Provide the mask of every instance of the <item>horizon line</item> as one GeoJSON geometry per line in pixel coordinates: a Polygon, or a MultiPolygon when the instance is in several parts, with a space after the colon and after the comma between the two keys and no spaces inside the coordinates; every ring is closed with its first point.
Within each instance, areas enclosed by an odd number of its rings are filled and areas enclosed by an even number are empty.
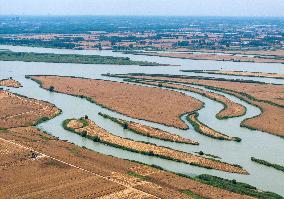
{"type": "Polygon", "coordinates": [[[112,17],[215,17],[239,18],[284,18],[284,14],[283,16],[258,16],[250,15],[252,16],[246,15],[242,16],[232,15],[106,15],[103,14],[99,15],[80,14],[63,14],[59,15],[47,14],[3,14],[5,15],[0,14],[0,17],[10,16],[27,17],[88,17],[112,17]]]}

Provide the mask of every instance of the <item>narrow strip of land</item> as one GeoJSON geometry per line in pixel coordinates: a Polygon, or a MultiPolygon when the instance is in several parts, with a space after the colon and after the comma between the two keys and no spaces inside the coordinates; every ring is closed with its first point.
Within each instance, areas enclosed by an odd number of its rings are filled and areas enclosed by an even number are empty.
{"type": "Polygon", "coordinates": [[[253,130],[257,130],[265,132],[282,137],[284,137],[284,126],[282,125],[284,122],[284,95],[283,91],[284,89],[284,85],[279,85],[256,82],[251,81],[231,80],[220,78],[193,77],[189,76],[178,76],[161,75],[131,74],[124,75],[112,75],[112,76],[124,78],[138,79],[149,80],[153,81],[153,80],[167,83],[170,82],[175,82],[192,85],[196,85],[203,86],[210,89],[215,90],[229,94],[235,96],[240,99],[245,101],[260,108],[262,113],[254,117],[242,121],[241,126],[249,128],[253,130]]]}
{"type": "Polygon", "coordinates": [[[274,163],[271,163],[265,160],[259,159],[252,157],[251,160],[255,162],[266,166],[271,167],[273,168],[281,171],[284,172],[284,166],[279,165],[274,163]]]}
{"type": "Polygon", "coordinates": [[[109,119],[121,125],[125,129],[127,129],[133,132],[144,136],[158,139],[173,142],[189,144],[198,145],[199,143],[190,139],[187,139],[177,135],[173,134],[170,133],[157,128],[154,128],[149,126],[134,122],[124,120],[116,118],[106,114],[100,113],[98,114],[102,116],[103,117],[109,119]]]}
{"type": "Polygon", "coordinates": [[[236,137],[232,137],[219,132],[207,126],[198,120],[198,114],[196,113],[194,113],[187,116],[187,120],[191,123],[196,131],[204,135],[217,139],[224,140],[235,141],[240,142],[241,140],[240,138],[236,137]]]}
{"type": "Polygon", "coordinates": [[[219,119],[225,119],[242,116],[246,113],[246,108],[243,106],[229,99],[223,95],[197,88],[187,85],[175,84],[177,83],[169,82],[149,81],[150,80],[145,81],[141,80],[135,80],[136,82],[144,84],[151,85],[173,89],[182,90],[197,93],[208,98],[221,103],[225,106],[224,107],[221,111],[217,113],[216,117],[219,119]]]}
{"type": "Polygon", "coordinates": [[[269,78],[280,79],[284,79],[284,74],[274,73],[257,72],[239,71],[231,71],[213,70],[180,70],[183,72],[204,73],[207,74],[216,74],[221,75],[236,76],[253,77],[258,77],[269,78]]]}
{"type": "Polygon", "coordinates": [[[43,88],[48,89],[52,88],[53,91],[87,98],[90,101],[109,109],[123,114],[133,118],[145,120],[183,129],[187,129],[189,127],[179,118],[186,113],[196,111],[203,107],[203,103],[200,101],[194,98],[175,91],[166,90],[158,88],[153,88],[125,83],[115,82],[111,81],[90,79],[70,77],[54,76],[31,76],[31,78],[39,83],[43,88]]]}
{"type": "Polygon", "coordinates": [[[135,61],[131,60],[127,57],[114,57],[110,56],[90,55],[68,54],[63,54],[43,53],[23,52],[1,51],[0,52],[0,60],[3,61],[14,61],[33,62],[37,62],[60,63],[64,63],[87,64],[101,64],[124,65],[128,65],[151,66],[168,66],[165,64],[160,64],[155,62],[139,61],[135,61]]]}
{"type": "Polygon", "coordinates": [[[88,125],[84,127],[78,128],[74,128],[74,123],[79,122],[81,120],[72,119],[70,120],[66,120],[63,124],[64,128],[71,131],[94,140],[95,141],[101,142],[108,145],[116,147],[135,152],[141,153],[146,155],[155,156],[168,159],[185,163],[196,166],[205,167],[203,168],[214,169],[234,173],[245,174],[249,173],[244,169],[239,166],[232,165],[220,161],[208,159],[203,157],[194,155],[192,154],[174,150],[169,148],[157,146],[149,143],[145,143],[131,140],[127,139],[111,134],[105,130],[98,126],[92,121],[87,119],[88,125]]]}
{"type": "Polygon", "coordinates": [[[0,80],[0,86],[11,87],[18,88],[22,87],[21,83],[15,80],[10,78],[11,79],[4,79],[0,80]]]}

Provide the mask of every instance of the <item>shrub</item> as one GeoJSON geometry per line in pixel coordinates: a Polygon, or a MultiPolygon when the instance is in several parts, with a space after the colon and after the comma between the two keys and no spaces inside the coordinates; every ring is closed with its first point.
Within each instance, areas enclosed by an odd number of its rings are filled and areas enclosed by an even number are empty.
{"type": "Polygon", "coordinates": [[[100,138],[97,136],[93,136],[92,140],[95,142],[100,142],[100,138]]]}
{"type": "Polygon", "coordinates": [[[51,92],[55,91],[54,90],[54,86],[50,86],[48,90],[51,92]]]}
{"type": "Polygon", "coordinates": [[[81,134],[82,137],[86,137],[87,136],[87,132],[85,131],[84,130],[81,134]]]}
{"type": "Polygon", "coordinates": [[[123,125],[124,130],[125,129],[128,129],[128,123],[126,121],[123,125]]]}

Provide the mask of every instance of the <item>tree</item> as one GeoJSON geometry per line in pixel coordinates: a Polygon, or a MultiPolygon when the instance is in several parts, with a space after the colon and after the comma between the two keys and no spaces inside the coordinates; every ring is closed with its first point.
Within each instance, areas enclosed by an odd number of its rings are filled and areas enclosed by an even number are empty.
{"type": "Polygon", "coordinates": [[[50,86],[48,90],[51,92],[55,91],[54,90],[54,86],[50,86]]]}

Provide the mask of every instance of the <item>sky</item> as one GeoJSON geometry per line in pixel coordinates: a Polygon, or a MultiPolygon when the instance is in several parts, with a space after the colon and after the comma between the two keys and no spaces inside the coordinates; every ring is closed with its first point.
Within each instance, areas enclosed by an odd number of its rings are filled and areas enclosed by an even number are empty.
{"type": "Polygon", "coordinates": [[[125,15],[176,16],[257,16],[270,17],[274,16],[279,17],[284,17],[284,0],[0,0],[0,15],[125,15]]]}

